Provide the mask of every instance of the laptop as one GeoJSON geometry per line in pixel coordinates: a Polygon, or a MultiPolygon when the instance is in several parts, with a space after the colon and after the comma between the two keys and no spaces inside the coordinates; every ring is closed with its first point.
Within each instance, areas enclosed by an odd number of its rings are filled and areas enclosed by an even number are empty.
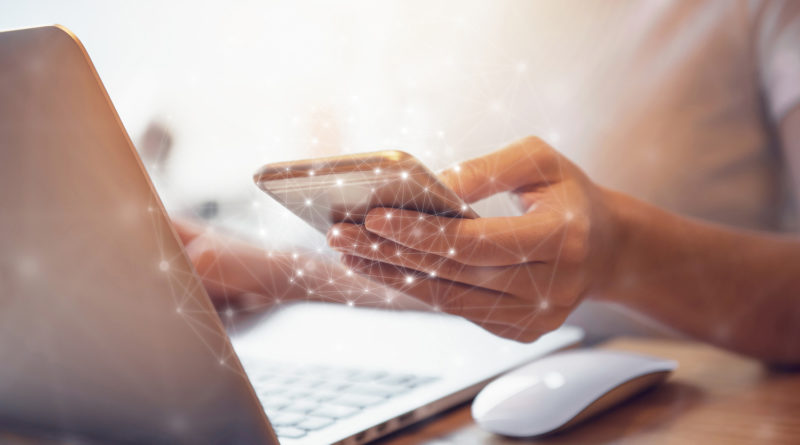
{"type": "Polygon", "coordinates": [[[251,444],[355,444],[367,442],[469,400],[490,379],[524,363],[581,341],[582,330],[565,326],[528,345],[498,338],[459,318],[432,313],[363,309],[319,303],[287,304],[235,323],[223,323],[199,280],[84,48],[70,32],[59,25],[0,33],[0,358],[0,428],[124,443],[251,444]]]}

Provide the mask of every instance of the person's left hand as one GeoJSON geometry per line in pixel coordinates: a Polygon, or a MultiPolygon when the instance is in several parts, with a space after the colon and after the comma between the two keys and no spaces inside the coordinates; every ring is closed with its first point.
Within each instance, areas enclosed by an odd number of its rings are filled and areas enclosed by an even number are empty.
{"type": "Polygon", "coordinates": [[[465,219],[440,217],[408,210],[381,208],[370,210],[363,226],[344,223],[334,225],[328,233],[328,243],[343,254],[343,262],[355,271],[424,301],[442,311],[462,316],[498,335],[522,341],[531,341],[559,326],[587,293],[601,289],[612,272],[611,248],[615,243],[615,226],[609,206],[614,194],[594,185],[582,171],[538,138],[526,138],[492,154],[463,163],[459,171],[449,170],[441,179],[467,202],[473,202],[502,191],[512,191],[527,212],[517,217],[465,219]]]}

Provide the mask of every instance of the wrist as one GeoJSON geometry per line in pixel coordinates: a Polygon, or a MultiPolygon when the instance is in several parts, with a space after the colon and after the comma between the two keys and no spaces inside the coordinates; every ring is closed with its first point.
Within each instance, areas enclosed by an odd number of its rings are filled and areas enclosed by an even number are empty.
{"type": "Polygon", "coordinates": [[[601,188],[602,203],[605,209],[605,217],[602,223],[605,227],[604,244],[601,255],[597,260],[602,264],[596,287],[591,294],[593,298],[598,300],[623,303],[631,287],[635,286],[636,268],[640,251],[638,247],[643,226],[647,225],[648,206],[632,197],[616,191],[601,188]]]}

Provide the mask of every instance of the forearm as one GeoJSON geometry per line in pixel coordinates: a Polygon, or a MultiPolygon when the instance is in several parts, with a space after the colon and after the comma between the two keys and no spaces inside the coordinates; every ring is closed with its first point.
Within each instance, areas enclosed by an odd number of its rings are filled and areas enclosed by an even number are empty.
{"type": "Polygon", "coordinates": [[[618,253],[610,280],[598,293],[598,297],[618,302],[697,338],[772,362],[800,363],[800,243],[798,239],[733,229],[680,217],[621,194],[608,191],[609,206],[613,209],[618,230],[618,253]]]}

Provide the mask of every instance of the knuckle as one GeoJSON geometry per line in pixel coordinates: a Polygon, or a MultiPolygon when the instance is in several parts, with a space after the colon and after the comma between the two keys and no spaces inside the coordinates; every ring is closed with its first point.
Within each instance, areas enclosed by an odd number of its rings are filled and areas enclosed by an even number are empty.
{"type": "Polygon", "coordinates": [[[548,316],[543,318],[536,324],[540,329],[545,332],[549,332],[558,329],[562,324],[564,320],[558,316],[548,316]]]}
{"type": "Polygon", "coordinates": [[[537,340],[541,337],[541,333],[537,331],[525,330],[520,333],[517,337],[518,341],[526,343],[531,343],[537,340]]]}
{"type": "Polygon", "coordinates": [[[575,217],[569,224],[566,235],[567,239],[564,245],[564,252],[567,260],[576,263],[581,263],[585,261],[589,255],[590,235],[590,220],[586,217],[575,217]]]}
{"type": "Polygon", "coordinates": [[[211,243],[207,242],[203,239],[196,239],[186,250],[190,260],[198,271],[198,272],[203,273],[211,268],[217,262],[218,256],[217,251],[211,243]]]}
{"type": "Polygon", "coordinates": [[[553,151],[549,144],[539,137],[534,135],[530,135],[521,139],[517,144],[527,155],[536,155],[549,154],[553,151]]]}

